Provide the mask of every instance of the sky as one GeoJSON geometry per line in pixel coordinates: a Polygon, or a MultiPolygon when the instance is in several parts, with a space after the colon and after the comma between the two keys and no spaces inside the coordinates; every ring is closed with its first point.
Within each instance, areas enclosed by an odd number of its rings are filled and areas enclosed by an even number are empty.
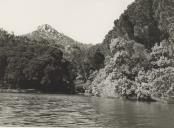
{"type": "Polygon", "coordinates": [[[78,41],[85,43],[93,43],[91,44],[101,43],[108,31],[112,29],[114,20],[119,18],[120,14],[124,12],[128,5],[134,1],[132,0],[0,0],[0,27],[10,32],[13,32],[18,35],[29,33],[37,29],[38,26],[44,24],[49,24],[59,32],[63,33],[68,36],[78,41]]]}

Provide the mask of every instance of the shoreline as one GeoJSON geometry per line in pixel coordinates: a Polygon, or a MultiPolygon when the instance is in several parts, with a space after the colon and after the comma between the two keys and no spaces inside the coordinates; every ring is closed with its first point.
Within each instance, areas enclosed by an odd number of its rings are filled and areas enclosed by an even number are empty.
{"type": "MultiPolygon", "coordinates": [[[[174,104],[174,97],[170,98],[172,99],[168,98],[164,99],[165,98],[160,98],[152,97],[152,99],[150,100],[145,101],[147,100],[139,100],[136,98],[127,97],[129,98],[121,97],[119,97],[119,99],[131,101],[144,102],[148,102],[146,103],[153,102],[158,102],[168,104],[174,104]]],[[[34,89],[0,89],[0,93],[37,93],[35,94],[43,93],[34,89]]],[[[85,96],[89,97],[93,97],[93,95],[89,93],[74,93],[77,95],[85,96]]],[[[54,94],[50,92],[47,92],[49,93],[45,93],[48,94],[54,94]]],[[[56,94],[63,94],[61,93],[53,93],[56,94]]],[[[111,97],[106,97],[109,98],[111,97]]]]}

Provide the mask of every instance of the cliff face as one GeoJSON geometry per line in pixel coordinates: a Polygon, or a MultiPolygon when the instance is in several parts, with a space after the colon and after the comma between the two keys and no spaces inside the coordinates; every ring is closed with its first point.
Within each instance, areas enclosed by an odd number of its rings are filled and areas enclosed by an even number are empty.
{"type": "Polygon", "coordinates": [[[124,97],[130,99],[135,98],[139,100],[153,100],[154,97],[159,97],[157,98],[173,96],[174,94],[174,49],[174,8],[174,0],[137,0],[129,6],[120,17],[119,19],[114,21],[114,26],[112,30],[107,34],[101,46],[102,49],[105,49],[103,53],[106,57],[105,58],[105,67],[97,72],[91,83],[91,86],[89,86],[88,92],[91,92],[93,95],[109,97],[124,97]]]}
{"type": "Polygon", "coordinates": [[[107,35],[106,35],[102,45],[104,45],[105,48],[109,48],[109,44],[110,44],[112,39],[115,38],[119,37],[123,37],[129,40],[134,40],[140,43],[145,45],[145,47],[149,49],[157,42],[159,42],[158,43],[164,39],[168,39],[174,36],[170,34],[172,30],[173,32],[174,12],[174,1],[172,0],[136,0],[135,2],[128,6],[128,7],[120,17],[119,19],[114,21],[114,26],[112,30],[111,29],[107,35]]]}

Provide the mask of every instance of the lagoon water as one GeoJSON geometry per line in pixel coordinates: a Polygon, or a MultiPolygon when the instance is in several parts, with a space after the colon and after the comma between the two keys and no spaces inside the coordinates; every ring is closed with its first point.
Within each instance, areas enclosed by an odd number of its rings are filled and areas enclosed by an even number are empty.
{"type": "Polygon", "coordinates": [[[150,103],[136,102],[126,101],[115,99],[99,98],[93,97],[89,97],[74,95],[69,95],[47,94],[28,94],[6,93],[0,93],[0,126],[36,126],[53,127],[84,128],[91,128],[89,127],[98,128],[159,128],[174,128],[174,104],[150,103]]]}

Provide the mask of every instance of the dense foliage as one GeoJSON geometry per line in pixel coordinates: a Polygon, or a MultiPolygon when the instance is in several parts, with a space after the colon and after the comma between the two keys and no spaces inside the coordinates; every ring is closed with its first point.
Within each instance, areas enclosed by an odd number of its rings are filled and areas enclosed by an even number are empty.
{"type": "Polygon", "coordinates": [[[98,50],[98,45],[94,46],[82,44],[77,42],[70,38],[64,35],[59,33],[49,25],[43,25],[33,32],[24,36],[16,36],[7,32],[3,30],[0,30],[0,82],[1,88],[24,89],[35,89],[44,92],[74,92],[78,85],[78,80],[81,83],[80,88],[80,92],[84,91],[83,85],[88,79],[91,73],[103,67],[104,61],[104,57],[98,50]]]}
{"type": "Polygon", "coordinates": [[[155,97],[166,97],[174,94],[174,57],[171,50],[172,45],[168,42],[164,41],[159,44],[161,45],[156,45],[152,48],[152,52],[147,52],[143,45],[138,43],[133,40],[129,41],[122,38],[113,39],[110,45],[111,52],[113,55],[106,64],[105,68],[101,69],[96,76],[92,82],[91,86],[88,88],[91,93],[98,96],[115,97],[122,97],[131,98],[133,97],[139,100],[151,100],[155,97]]]}
{"type": "Polygon", "coordinates": [[[0,82],[1,88],[27,89],[34,89],[45,92],[61,92],[72,93],[74,89],[73,80],[73,76],[72,72],[71,63],[65,59],[63,57],[63,52],[61,51],[61,47],[58,45],[49,45],[46,40],[38,41],[32,41],[30,40],[26,37],[21,37],[15,36],[12,34],[10,34],[3,30],[0,30],[0,67],[1,65],[0,72],[0,82]]]}
{"type": "Polygon", "coordinates": [[[59,32],[49,25],[47,24],[41,26],[39,26],[38,29],[29,34],[26,35],[29,39],[37,41],[43,41],[44,40],[48,42],[45,42],[52,46],[53,45],[57,45],[61,46],[61,49],[63,53],[63,58],[64,58],[69,61],[72,65],[72,71],[75,78],[74,77],[74,82],[78,81],[80,78],[81,83],[82,83],[86,82],[90,74],[90,73],[103,67],[104,60],[104,56],[103,55],[100,51],[99,49],[100,45],[95,45],[93,46],[89,44],[83,44],[74,40],[71,38],[59,32]]]}

